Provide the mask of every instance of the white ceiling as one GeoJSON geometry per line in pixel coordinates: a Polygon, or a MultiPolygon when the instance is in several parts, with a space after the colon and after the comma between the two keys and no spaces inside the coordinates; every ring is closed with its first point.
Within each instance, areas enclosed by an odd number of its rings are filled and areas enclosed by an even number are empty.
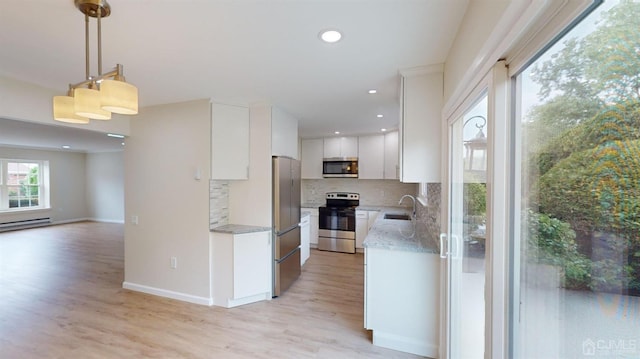
{"type": "MultiPolygon", "coordinates": [[[[468,0],[252,0],[109,0],[113,13],[102,21],[103,65],[105,72],[118,63],[123,64],[127,81],[139,87],[140,107],[205,98],[233,104],[271,103],[299,119],[300,137],[318,137],[332,135],[335,130],[347,135],[377,133],[382,128],[397,128],[399,110],[398,99],[398,70],[408,68],[443,63],[465,12],[468,0]],[[328,28],[340,29],[344,38],[336,44],[325,44],[318,39],[318,32],[328,28]],[[373,87],[379,91],[374,96],[366,92],[373,87]]],[[[73,0],[2,0],[0,7],[0,75],[33,83],[65,93],[68,85],[83,80],[85,67],[84,44],[84,15],[75,8],[73,0]]],[[[2,134],[7,122],[0,122],[0,143],[6,140],[2,134]]],[[[93,54],[91,74],[97,74],[96,58],[93,54]]],[[[94,48],[97,38],[93,35],[89,38],[94,48]]],[[[95,22],[92,18],[91,31],[95,31],[95,22]]]]}
{"type": "Polygon", "coordinates": [[[81,152],[106,152],[121,151],[124,147],[125,140],[108,136],[107,134],[95,131],[85,130],[62,126],[52,126],[38,123],[1,119],[0,117],[0,144],[15,147],[23,147],[43,149],[57,149],[62,151],[81,152]],[[62,146],[70,146],[69,150],[62,148],[62,146]]]}

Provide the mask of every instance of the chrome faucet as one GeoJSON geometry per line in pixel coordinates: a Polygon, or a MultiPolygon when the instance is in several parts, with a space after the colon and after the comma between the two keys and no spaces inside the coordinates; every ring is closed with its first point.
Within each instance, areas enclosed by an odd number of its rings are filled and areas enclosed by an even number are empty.
{"type": "Polygon", "coordinates": [[[413,206],[412,219],[416,219],[416,199],[414,196],[407,194],[402,196],[398,203],[398,205],[401,205],[404,199],[407,197],[411,198],[413,202],[413,206]]]}

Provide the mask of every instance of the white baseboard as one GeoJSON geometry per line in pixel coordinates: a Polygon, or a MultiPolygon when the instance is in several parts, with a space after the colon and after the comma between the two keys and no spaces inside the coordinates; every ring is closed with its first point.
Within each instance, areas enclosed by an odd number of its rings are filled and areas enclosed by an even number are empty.
{"type": "Polygon", "coordinates": [[[91,221],[91,219],[89,218],[77,218],[73,219],[62,220],[52,221],[51,223],[52,225],[56,225],[72,223],[79,222],[87,221],[91,221]]]}
{"type": "Polygon", "coordinates": [[[52,225],[56,225],[72,223],[88,221],[103,223],[108,223],[125,224],[124,220],[106,219],[96,218],[92,218],[86,217],[88,218],[79,218],[63,220],[52,221],[50,224],[52,225]]]}
{"type": "Polygon", "coordinates": [[[96,222],[106,223],[125,224],[125,223],[124,219],[113,219],[95,218],[92,218],[88,219],[88,220],[96,222]]]}
{"type": "Polygon", "coordinates": [[[147,286],[133,283],[129,282],[123,282],[122,287],[125,289],[154,295],[178,300],[196,304],[209,306],[213,305],[213,301],[211,298],[207,297],[196,296],[164,289],[147,286]]]}
{"type": "Polygon", "coordinates": [[[234,299],[229,298],[223,299],[218,302],[214,301],[214,305],[223,307],[227,308],[231,308],[260,301],[268,300],[272,300],[271,292],[262,293],[250,296],[244,298],[234,299]]]}
{"type": "Polygon", "coordinates": [[[373,329],[373,343],[374,345],[400,351],[414,354],[431,358],[437,358],[439,354],[438,351],[438,345],[430,344],[417,339],[388,333],[382,333],[373,329]]]}

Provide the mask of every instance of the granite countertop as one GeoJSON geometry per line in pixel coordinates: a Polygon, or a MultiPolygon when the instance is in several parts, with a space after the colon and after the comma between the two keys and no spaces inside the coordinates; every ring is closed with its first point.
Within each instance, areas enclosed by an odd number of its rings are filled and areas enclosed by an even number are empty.
{"type": "Polygon", "coordinates": [[[302,203],[301,206],[301,208],[318,208],[325,205],[325,203],[302,203]]]}
{"type": "Polygon", "coordinates": [[[401,213],[410,214],[411,207],[395,206],[387,206],[365,205],[361,205],[357,207],[356,206],[356,210],[378,211],[382,212],[393,213],[401,213]]]}
{"type": "Polygon", "coordinates": [[[411,214],[411,209],[404,207],[381,207],[367,206],[366,210],[379,210],[380,212],[363,243],[363,247],[405,251],[414,252],[435,253],[439,253],[438,233],[428,233],[426,224],[418,222],[414,220],[402,220],[384,219],[385,213],[394,213],[411,214]]]}
{"type": "Polygon", "coordinates": [[[235,234],[239,234],[257,232],[271,231],[271,227],[265,227],[248,225],[234,224],[228,224],[213,228],[210,232],[222,233],[235,234]]]}

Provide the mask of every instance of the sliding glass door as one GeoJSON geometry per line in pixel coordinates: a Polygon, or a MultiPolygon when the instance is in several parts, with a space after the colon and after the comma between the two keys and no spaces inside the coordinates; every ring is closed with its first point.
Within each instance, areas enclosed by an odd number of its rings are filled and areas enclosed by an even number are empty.
{"type": "Polygon", "coordinates": [[[515,78],[518,108],[515,123],[513,180],[516,185],[513,213],[514,230],[512,319],[513,335],[512,358],[640,358],[640,131],[640,60],[640,3],[629,1],[606,1],[515,78]]]}
{"type": "Polygon", "coordinates": [[[450,124],[449,131],[450,141],[449,172],[448,233],[442,237],[442,256],[446,263],[446,284],[447,329],[446,333],[447,357],[452,358],[484,358],[485,324],[485,250],[488,239],[486,235],[486,207],[487,142],[486,131],[489,124],[487,117],[487,96],[484,95],[466,112],[450,124]]]}

